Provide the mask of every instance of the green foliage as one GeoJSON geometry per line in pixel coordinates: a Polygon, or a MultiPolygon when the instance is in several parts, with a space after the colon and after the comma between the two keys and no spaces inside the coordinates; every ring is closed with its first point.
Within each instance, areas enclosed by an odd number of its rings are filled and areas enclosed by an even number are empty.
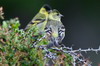
{"type": "MultiPolygon", "coordinates": [[[[34,26],[28,30],[26,31],[22,30],[24,29],[19,29],[20,25],[20,23],[18,19],[19,18],[14,18],[16,19],[6,20],[8,21],[3,21],[3,23],[0,27],[0,66],[44,66],[48,63],[50,59],[48,58],[44,59],[44,55],[47,53],[45,51],[39,48],[36,48],[32,47],[33,43],[38,39],[42,37],[45,34],[39,34],[38,32],[38,28],[35,26],[34,26]],[[35,37],[36,36],[38,37],[35,37]]],[[[69,54],[61,53],[63,52],[58,52],[54,50],[50,49],[47,50],[50,51],[54,53],[57,53],[57,56],[58,58],[52,61],[56,63],[53,65],[57,66],[61,64],[60,63],[64,65],[62,66],[72,66],[70,65],[73,61],[72,58],[69,54]]],[[[48,40],[46,39],[44,39],[40,41],[39,40],[38,45],[46,45],[48,44],[48,40]]]]}

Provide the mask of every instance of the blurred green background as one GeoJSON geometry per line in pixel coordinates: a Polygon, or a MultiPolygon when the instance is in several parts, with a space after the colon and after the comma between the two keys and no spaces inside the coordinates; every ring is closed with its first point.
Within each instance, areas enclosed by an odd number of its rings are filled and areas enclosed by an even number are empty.
{"type": "MultiPolygon", "coordinates": [[[[7,20],[15,17],[19,17],[19,18],[21,22],[21,27],[19,28],[24,28],[28,23],[35,15],[36,14],[37,14],[39,10],[44,4],[48,4],[53,8],[59,10],[64,16],[64,18],[62,18],[62,21],[66,28],[66,36],[64,40],[63,39],[63,43],[67,46],[71,47],[71,46],[75,49],[77,49],[81,47],[81,48],[85,49],[89,47],[89,48],[93,47],[94,48],[98,48],[100,44],[100,1],[98,0],[0,0],[0,6],[3,6],[5,14],[5,19],[7,20]]],[[[87,53],[83,53],[85,57],[90,58],[90,61],[91,59],[93,65],[91,66],[98,66],[98,65],[100,62],[100,53],[99,51],[97,55],[95,52],[89,52],[86,54],[87,53]]]]}

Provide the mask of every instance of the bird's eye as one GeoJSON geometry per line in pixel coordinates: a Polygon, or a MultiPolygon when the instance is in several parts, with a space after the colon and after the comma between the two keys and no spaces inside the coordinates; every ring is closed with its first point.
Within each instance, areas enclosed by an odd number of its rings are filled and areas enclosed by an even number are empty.
{"type": "Polygon", "coordinates": [[[56,15],[59,16],[58,12],[56,15]]]}

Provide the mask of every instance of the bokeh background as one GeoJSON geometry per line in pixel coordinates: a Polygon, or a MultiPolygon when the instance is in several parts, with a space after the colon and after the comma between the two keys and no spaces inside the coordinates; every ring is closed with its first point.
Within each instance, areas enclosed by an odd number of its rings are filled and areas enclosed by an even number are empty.
{"type": "MultiPolygon", "coordinates": [[[[83,48],[81,49],[92,48],[90,47],[94,48],[98,48],[100,44],[100,1],[98,0],[0,0],[0,6],[3,6],[5,14],[5,18],[6,20],[17,17],[19,18],[21,23],[21,27],[19,28],[25,28],[25,27],[28,23],[35,15],[36,14],[37,14],[39,10],[44,4],[48,4],[53,8],[58,10],[65,16],[62,19],[62,21],[66,28],[66,36],[64,40],[63,39],[63,43],[67,46],[75,48],[73,49],[83,48]]],[[[89,52],[87,53],[83,53],[83,55],[87,58],[89,58],[92,62],[92,66],[98,66],[98,65],[100,62],[100,53],[99,51],[97,55],[95,52],[89,52]]]]}

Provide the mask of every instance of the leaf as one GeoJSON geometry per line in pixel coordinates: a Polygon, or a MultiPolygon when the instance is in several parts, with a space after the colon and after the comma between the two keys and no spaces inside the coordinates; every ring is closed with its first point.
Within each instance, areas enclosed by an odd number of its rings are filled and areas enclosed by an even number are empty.
{"type": "Polygon", "coordinates": [[[6,22],[4,20],[3,22],[2,28],[3,26],[3,28],[7,28],[8,26],[6,22]]]}

